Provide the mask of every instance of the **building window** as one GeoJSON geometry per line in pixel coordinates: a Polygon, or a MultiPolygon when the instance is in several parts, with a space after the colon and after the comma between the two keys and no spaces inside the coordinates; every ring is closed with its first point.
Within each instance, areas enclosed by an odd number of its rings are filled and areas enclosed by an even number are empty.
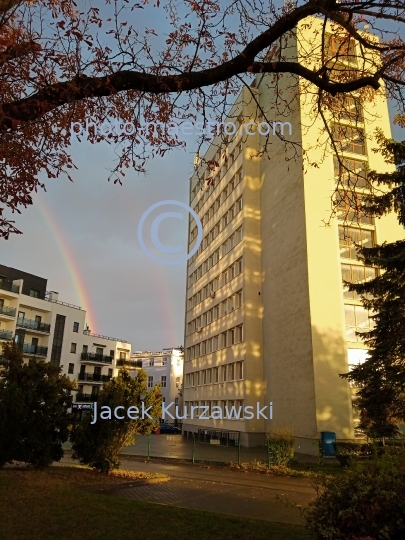
{"type": "Polygon", "coordinates": [[[362,200],[364,196],[358,193],[351,191],[339,191],[336,196],[335,205],[337,208],[337,220],[344,221],[350,223],[356,222],[360,223],[369,224],[373,224],[373,218],[365,213],[365,211],[362,207],[363,203],[362,200]]]}
{"type": "Polygon", "coordinates": [[[365,155],[366,153],[364,130],[353,126],[338,124],[333,124],[332,131],[333,139],[337,146],[339,151],[344,152],[348,152],[365,155]]]}
{"type": "Polygon", "coordinates": [[[122,351],[120,353],[120,360],[125,360],[126,358],[126,353],[122,351]]]}
{"type": "Polygon", "coordinates": [[[176,377],[176,388],[179,388],[180,386],[180,377],[176,377]]]}
{"type": "Polygon", "coordinates": [[[149,366],[152,367],[154,366],[154,358],[150,358],[149,361],[149,366]]]}
{"type": "Polygon", "coordinates": [[[72,353],[76,353],[77,345],[76,343],[71,343],[71,345],[70,352],[72,353]]]}
{"type": "Polygon", "coordinates": [[[89,353],[88,352],[88,345],[83,345],[82,353],[85,354],[89,353]]]}
{"type": "MultiPolygon", "coordinates": [[[[341,264],[342,280],[349,283],[363,283],[369,281],[373,279],[377,276],[377,272],[376,268],[361,266],[363,265],[355,265],[341,264]]],[[[344,298],[354,299],[355,300],[360,300],[361,296],[354,291],[350,291],[346,288],[344,288],[344,292],[343,294],[344,298]]],[[[368,299],[372,298],[369,293],[364,296],[368,299]]]]}
{"type": "Polygon", "coordinates": [[[114,369],[110,368],[108,370],[108,376],[111,377],[113,376],[113,370],[114,369]]]}
{"type": "Polygon", "coordinates": [[[68,368],[68,372],[69,374],[73,374],[74,372],[74,363],[69,363],[68,368]]]}
{"type": "Polygon", "coordinates": [[[243,325],[242,325],[235,327],[235,343],[241,343],[243,340],[243,325]]]}
{"type": "Polygon", "coordinates": [[[327,38],[327,46],[328,56],[336,58],[356,65],[357,61],[355,50],[355,42],[350,36],[344,37],[340,37],[336,35],[328,35],[327,38]]]}
{"type": "Polygon", "coordinates": [[[166,388],[166,376],[161,376],[161,384],[163,388],[166,388]]]}
{"type": "Polygon", "coordinates": [[[114,350],[110,350],[110,357],[113,358],[114,358],[114,350]]]}
{"type": "Polygon", "coordinates": [[[40,291],[34,289],[30,289],[30,293],[29,295],[30,297],[39,298],[40,294],[40,291]]]}
{"type": "Polygon", "coordinates": [[[216,383],[218,383],[219,382],[218,377],[219,368],[218,367],[214,367],[213,370],[213,381],[211,382],[216,383]]]}
{"type": "Polygon", "coordinates": [[[153,376],[149,376],[148,379],[148,388],[152,388],[153,386],[153,376]]]}
{"type": "Polygon", "coordinates": [[[367,178],[366,167],[368,162],[352,159],[344,158],[340,157],[340,163],[336,156],[334,156],[334,173],[336,182],[344,187],[352,189],[360,188],[361,189],[370,189],[371,185],[367,178]]]}
{"type": "Polygon", "coordinates": [[[374,322],[370,317],[370,313],[361,306],[349,305],[345,305],[346,333],[346,337],[347,341],[352,342],[361,342],[361,336],[356,335],[356,332],[364,333],[369,331],[374,327],[374,322]]]}
{"type": "Polygon", "coordinates": [[[167,364],[167,357],[163,357],[162,360],[162,366],[168,365],[167,364]]]}
{"type": "Polygon", "coordinates": [[[103,348],[99,347],[96,347],[96,355],[99,356],[103,356],[104,351],[103,348]]]}
{"type": "Polygon", "coordinates": [[[66,317],[62,315],[58,314],[56,316],[55,323],[53,341],[52,345],[51,362],[52,363],[58,366],[60,365],[61,354],[64,334],[64,330],[66,317]]]}
{"type": "Polygon", "coordinates": [[[374,243],[374,238],[373,231],[357,228],[339,226],[339,236],[340,254],[341,258],[347,258],[356,260],[358,251],[356,244],[366,248],[373,247],[374,243]]]}
{"type": "Polygon", "coordinates": [[[73,332],[74,332],[78,333],[79,331],[79,324],[78,322],[74,322],[73,325],[73,332]]]}

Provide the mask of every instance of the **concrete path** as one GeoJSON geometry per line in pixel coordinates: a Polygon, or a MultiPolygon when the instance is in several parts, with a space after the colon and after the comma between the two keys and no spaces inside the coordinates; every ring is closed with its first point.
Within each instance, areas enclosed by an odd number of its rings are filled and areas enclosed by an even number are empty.
{"type": "MultiPolygon", "coordinates": [[[[120,468],[124,469],[168,474],[172,478],[171,482],[164,484],[140,486],[114,491],[114,496],[158,504],[162,504],[245,517],[255,518],[283,523],[303,525],[303,521],[300,515],[299,507],[304,507],[315,498],[315,492],[307,478],[298,478],[242,472],[222,467],[182,464],[154,461],[149,462],[123,455],[120,468]],[[286,505],[281,499],[290,501],[291,505],[286,505]]],[[[59,464],[74,463],[67,454],[59,464]]]]}

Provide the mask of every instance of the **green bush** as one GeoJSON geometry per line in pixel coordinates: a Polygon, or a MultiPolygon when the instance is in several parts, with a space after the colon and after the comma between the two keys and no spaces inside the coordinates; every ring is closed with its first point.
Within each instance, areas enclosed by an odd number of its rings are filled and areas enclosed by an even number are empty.
{"type": "Polygon", "coordinates": [[[294,456],[294,439],[293,430],[287,426],[281,426],[267,432],[267,438],[270,452],[272,455],[272,461],[276,466],[284,465],[288,465],[294,456]]]}
{"type": "Polygon", "coordinates": [[[337,459],[342,467],[348,466],[352,464],[355,458],[363,457],[367,457],[371,456],[374,452],[374,446],[370,443],[366,443],[362,444],[354,442],[335,442],[334,445],[337,459]]]}
{"type": "Polygon", "coordinates": [[[315,480],[313,484],[317,492],[317,498],[303,511],[309,529],[316,540],[403,540],[405,536],[405,452],[395,449],[395,453],[387,449],[386,454],[374,460],[355,464],[342,475],[315,480]]]}
{"type": "Polygon", "coordinates": [[[0,467],[15,461],[21,461],[38,468],[48,467],[52,462],[60,460],[64,454],[62,445],[68,438],[68,427],[71,421],[69,410],[72,400],[71,392],[75,387],[66,375],[61,374],[61,368],[43,360],[32,358],[28,363],[24,363],[23,354],[15,342],[3,344],[2,355],[3,359],[0,371],[0,467]]]}
{"type": "Polygon", "coordinates": [[[121,369],[118,375],[103,386],[98,397],[96,418],[85,417],[81,422],[75,425],[70,433],[70,440],[72,444],[72,459],[79,459],[81,464],[88,465],[102,472],[107,473],[119,467],[119,454],[124,446],[135,444],[135,434],[144,435],[149,434],[158,426],[157,419],[161,414],[161,407],[162,399],[159,385],[147,390],[147,374],[143,369],[135,377],[131,377],[127,369],[121,369]],[[138,411],[142,411],[142,402],[150,417],[142,418],[141,413],[138,419],[132,419],[122,414],[125,418],[120,419],[112,417],[105,419],[101,416],[101,411],[111,411],[120,406],[126,411],[131,407],[138,407],[138,411]]]}

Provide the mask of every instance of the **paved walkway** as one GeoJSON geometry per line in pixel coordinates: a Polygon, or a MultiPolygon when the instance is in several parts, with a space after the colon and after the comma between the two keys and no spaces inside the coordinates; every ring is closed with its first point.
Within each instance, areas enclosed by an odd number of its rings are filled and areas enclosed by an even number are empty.
{"type": "MultiPolygon", "coordinates": [[[[262,519],[264,520],[302,525],[303,521],[300,515],[299,506],[304,507],[315,497],[315,492],[307,478],[294,478],[254,473],[247,473],[222,467],[182,464],[155,461],[147,462],[134,458],[122,456],[121,465],[123,469],[169,474],[173,481],[163,484],[139,486],[115,490],[111,495],[139,501],[175,506],[238,516],[262,519]],[[279,499],[288,500],[291,504],[287,505],[279,499]]],[[[59,465],[73,462],[67,454],[59,465]]]]}
{"type": "MultiPolygon", "coordinates": [[[[185,480],[173,479],[170,483],[133,487],[114,492],[115,496],[133,500],[199,510],[276,522],[303,525],[298,508],[292,508],[276,498],[276,494],[271,490],[264,488],[240,486],[223,483],[194,480],[185,480]]],[[[308,497],[300,495],[294,497],[296,504],[306,505],[308,497]]]]}

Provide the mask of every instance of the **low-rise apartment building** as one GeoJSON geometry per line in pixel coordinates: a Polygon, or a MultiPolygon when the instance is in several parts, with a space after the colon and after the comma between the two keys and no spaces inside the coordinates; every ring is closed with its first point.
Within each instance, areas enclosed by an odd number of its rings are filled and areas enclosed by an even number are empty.
{"type": "MultiPolygon", "coordinates": [[[[142,368],[148,373],[148,388],[152,388],[157,385],[161,385],[161,392],[167,407],[169,403],[174,403],[171,409],[173,417],[176,404],[181,409],[182,395],[184,357],[182,348],[172,348],[157,352],[145,351],[137,351],[133,353],[128,361],[119,360],[117,364],[126,366],[131,371],[137,371],[142,368]]],[[[164,419],[169,423],[178,423],[173,419],[169,417],[164,419]]]]}
{"type": "Polygon", "coordinates": [[[60,301],[57,292],[47,292],[47,279],[12,268],[0,265],[0,344],[13,340],[21,347],[25,359],[36,356],[61,367],[64,374],[77,381],[78,387],[74,399],[73,410],[83,410],[92,408],[92,403],[96,400],[102,385],[118,373],[118,360],[125,361],[131,355],[131,344],[126,341],[92,333],[85,323],[86,312],[80,307],[60,301]]]}

